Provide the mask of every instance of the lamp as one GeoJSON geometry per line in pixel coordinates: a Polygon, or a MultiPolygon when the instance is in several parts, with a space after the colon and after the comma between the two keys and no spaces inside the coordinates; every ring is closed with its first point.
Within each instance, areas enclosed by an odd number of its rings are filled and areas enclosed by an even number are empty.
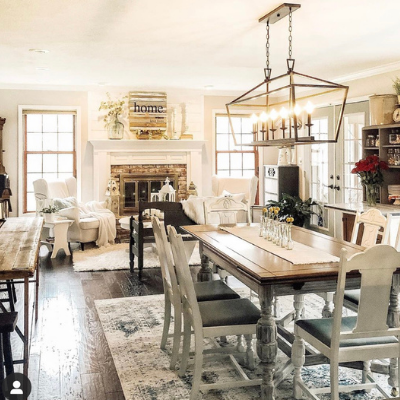
{"type": "Polygon", "coordinates": [[[284,3],[258,20],[266,24],[266,67],[264,71],[265,79],[259,84],[226,105],[231,131],[235,145],[237,144],[231,116],[236,108],[258,110],[260,111],[251,116],[254,140],[250,145],[259,146],[290,146],[304,144],[327,143],[337,143],[348,91],[348,86],[338,84],[294,71],[295,60],[292,56],[292,13],[302,6],[299,4],[284,3]],[[271,79],[271,72],[269,56],[270,42],[270,25],[280,20],[289,15],[289,56],[287,60],[287,72],[271,79]],[[315,107],[314,103],[318,99],[322,105],[332,102],[332,92],[340,92],[340,110],[334,131],[322,138],[311,135],[312,121],[312,113],[315,107]],[[265,85],[265,90],[261,94],[259,90],[265,85]]]}

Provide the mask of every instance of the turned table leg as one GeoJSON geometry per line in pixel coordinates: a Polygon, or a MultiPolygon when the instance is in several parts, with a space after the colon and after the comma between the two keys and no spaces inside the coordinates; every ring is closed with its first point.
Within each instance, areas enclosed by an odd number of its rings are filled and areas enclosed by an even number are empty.
{"type": "Polygon", "coordinates": [[[212,279],[213,274],[212,270],[209,265],[209,258],[205,255],[203,253],[203,246],[201,242],[200,241],[199,248],[199,249],[201,257],[201,268],[197,276],[197,281],[200,282],[207,281],[211,281],[212,279]]]}
{"type": "Polygon", "coordinates": [[[275,400],[274,373],[275,369],[278,345],[277,344],[277,330],[274,317],[273,319],[273,290],[271,286],[260,288],[259,296],[261,309],[261,317],[258,322],[256,331],[257,337],[257,353],[260,359],[260,364],[263,370],[263,381],[261,387],[261,400],[275,400]]]}
{"type": "MultiPolygon", "coordinates": [[[[388,312],[387,323],[389,327],[400,327],[399,318],[399,312],[400,312],[398,299],[400,282],[400,275],[394,275],[392,285],[390,296],[390,300],[388,312]]],[[[397,390],[398,382],[398,369],[397,358],[390,359],[388,383],[392,388],[391,396],[398,396],[398,388],[397,390]]]]}

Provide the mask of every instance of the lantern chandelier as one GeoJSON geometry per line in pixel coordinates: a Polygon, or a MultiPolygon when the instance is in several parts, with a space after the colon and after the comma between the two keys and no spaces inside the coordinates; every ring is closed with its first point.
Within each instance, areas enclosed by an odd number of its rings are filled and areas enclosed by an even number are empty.
{"type": "Polygon", "coordinates": [[[294,71],[295,60],[292,56],[292,13],[300,8],[300,4],[284,3],[271,12],[260,18],[259,22],[266,23],[266,68],[264,68],[264,81],[226,105],[230,126],[235,145],[237,145],[232,118],[237,109],[245,109],[255,111],[251,118],[252,122],[254,139],[250,145],[259,146],[279,146],[283,147],[304,144],[327,143],[336,143],[338,138],[348,91],[348,86],[341,85],[294,71]],[[272,79],[269,56],[270,44],[270,25],[280,20],[289,15],[289,47],[287,63],[287,72],[272,79]],[[332,93],[340,90],[340,110],[334,131],[330,133],[312,135],[312,123],[311,116],[315,107],[313,103],[318,99],[319,104],[329,104],[332,100],[332,93]],[[259,91],[265,84],[265,91],[261,93],[259,91]]]}

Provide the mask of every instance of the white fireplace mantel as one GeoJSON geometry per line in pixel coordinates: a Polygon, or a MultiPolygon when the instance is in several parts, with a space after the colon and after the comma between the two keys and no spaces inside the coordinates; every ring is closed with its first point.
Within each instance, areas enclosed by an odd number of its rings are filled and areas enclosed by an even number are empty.
{"type": "Polygon", "coordinates": [[[111,169],[111,165],[148,164],[187,164],[187,179],[189,184],[191,180],[196,184],[199,195],[202,193],[202,155],[203,147],[206,142],[202,140],[90,140],[93,150],[93,166],[94,170],[93,183],[93,191],[95,199],[99,201],[104,199],[108,181],[110,176],[111,169]]]}

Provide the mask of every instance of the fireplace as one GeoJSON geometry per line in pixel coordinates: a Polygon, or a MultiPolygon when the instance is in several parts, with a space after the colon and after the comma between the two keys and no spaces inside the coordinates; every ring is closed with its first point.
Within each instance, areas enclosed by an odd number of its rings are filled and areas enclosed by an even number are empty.
{"type": "Polygon", "coordinates": [[[176,202],[187,198],[187,166],[184,164],[147,164],[143,165],[111,165],[111,178],[115,180],[119,185],[119,215],[130,215],[138,211],[138,201],[151,201],[151,197],[152,193],[157,193],[165,183],[166,178],[168,177],[172,186],[176,191],[176,202]]]}
{"type": "MultiPolygon", "coordinates": [[[[142,174],[138,175],[134,174],[120,174],[120,211],[121,215],[129,215],[138,210],[140,200],[143,201],[149,202],[153,193],[158,193],[163,185],[166,178],[165,174],[150,175],[146,174],[142,174]]],[[[178,190],[178,174],[169,175],[170,185],[176,190],[178,190]]]]}

